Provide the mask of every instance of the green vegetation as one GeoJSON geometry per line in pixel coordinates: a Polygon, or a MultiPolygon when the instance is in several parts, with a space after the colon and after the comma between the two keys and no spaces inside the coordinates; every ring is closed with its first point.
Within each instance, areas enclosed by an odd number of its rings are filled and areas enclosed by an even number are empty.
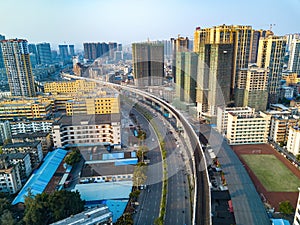
{"type": "Polygon", "coordinates": [[[67,163],[69,165],[74,166],[76,163],[80,162],[81,158],[82,157],[79,149],[77,148],[73,149],[72,150],[67,156],[66,156],[64,160],[66,164],[67,163]]]}
{"type": "Polygon", "coordinates": [[[116,221],[117,222],[113,224],[118,225],[132,225],[134,224],[133,221],[132,215],[128,214],[124,214],[116,221]]]}
{"type": "Polygon", "coordinates": [[[293,214],[295,210],[289,201],[283,201],[285,202],[280,202],[279,205],[279,211],[284,214],[288,215],[293,214]]]}
{"type": "Polygon", "coordinates": [[[256,155],[255,154],[251,155],[246,155],[245,153],[242,157],[266,189],[267,191],[272,192],[297,192],[298,188],[300,185],[300,179],[296,176],[279,160],[273,155],[262,154],[256,155]]]}
{"type": "Polygon", "coordinates": [[[29,193],[29,194],[25,199],[25,213],[23,219],[26,225],[31,225],[33,224],[38,225],[42,225],[52,223],[78,213],[82,212],[84,209],[84,201],[80,200],[80,195],[78,191],[74,192],[71,192],[64,190],[60,191],[57,191],[51,194],[44,193],[33,196],[29,193]]]}

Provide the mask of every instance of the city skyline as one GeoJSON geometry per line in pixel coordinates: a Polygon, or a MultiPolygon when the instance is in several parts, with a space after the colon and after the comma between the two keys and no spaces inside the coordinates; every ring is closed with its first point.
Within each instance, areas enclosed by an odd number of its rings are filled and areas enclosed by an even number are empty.
{"type": "Polygon", "coordinates": [[[50,42],[56,49],[58,44],[75,44],[76,48],[83,49],[83,42],[114,41],[128,46],[133,42],[145,41],[149,38],[151,40],[158,40],[169,39],[178,35],[185,36],[192,38],[195,27],[209,27],[224,24],[235,24],[250,25],[255,29],[268,29],[273,23],[272,29],[276,35],[281,35],[299,32],[300,26],[296,20],[290,20],[296,17],[300,8],[300,1],[296,0],[290,0],[286,1],[284,6],[279,0],[273,1],[269,0],[261,2],[254,1],[250,4],[246,2],[238,2],[234,0],[224,3],[220,1],[206,2],[191,0],[187,2],[173,1],[169,0],[162,2],[156,0],[151,2],[130,0],[125,2],[118,0],[108,1],[106,2],[102,1],[90,0],[83,3],[77,0],[57,1],[42,1],[30,0],[25,2],[18,0],[6,1],[1,4],[3,11],[0,16],[1,21],[5,21],[1,27],[1,33],[8,38],[22,38],[27,39],[29,43],[50,42]]]}

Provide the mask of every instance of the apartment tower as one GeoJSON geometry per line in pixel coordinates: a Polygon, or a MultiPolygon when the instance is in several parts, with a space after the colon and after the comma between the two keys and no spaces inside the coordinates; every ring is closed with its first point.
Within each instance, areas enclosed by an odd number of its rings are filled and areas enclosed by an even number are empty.
{"type": "Polygon", "coordinates": [[[27,44],[27,40],[19,39],[12,39],[8,40],[4,40],[0,42],[1,47],[6,71],[8,77],[9,85],[12,96],[23,96],[32,97],[36,95],[34,83],[34,78],[32,73],[32,69],[30,59],[30,57],[27,44]]]}

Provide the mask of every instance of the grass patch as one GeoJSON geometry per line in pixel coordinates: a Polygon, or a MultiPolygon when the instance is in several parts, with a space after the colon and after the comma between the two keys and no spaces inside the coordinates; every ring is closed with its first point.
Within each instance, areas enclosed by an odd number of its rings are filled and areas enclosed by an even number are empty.
{"type": "Polygon", "coordinates": [[[295,175],[278,159],[273,155],[266,154],[254,155],[243,154],[241,156],[260,181],[267,191],[272,192],[297,192],[300,185],[300,179],[295,175]]]}

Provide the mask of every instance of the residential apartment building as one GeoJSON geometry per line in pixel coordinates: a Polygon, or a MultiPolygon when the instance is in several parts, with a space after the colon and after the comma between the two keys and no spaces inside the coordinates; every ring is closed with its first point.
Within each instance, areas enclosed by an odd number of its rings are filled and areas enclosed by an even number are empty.
{"type": "Polygon", "coordinates": [[[236,87],[234,92],[235,94],[234,103],[235,101],[235,106],[239,107],[243,107],[248,106],[255,109],[257,111],[263,111],[267,109],[268,87],[268,69],[264,68],[258,68],[256,64],[251,64],[246,68],[240,69],[238,73],[237,78],[236,87]]]}
{"type": "Polygon", "coordinates": [[[98,144],[112,146],[116,148],[120,148],[121,146],[120,113],[115,114],[85,115],[62,116],[62,118],[53,124],[53,132],[52,134],[54,143],[54,147],[72,146],[89,145],[94,145],[98,144]]]}
{"type": "Polygon", "coordinates": [[[226,136],[229,144],[234,145],[249,144],[268,143],[268,136],[270,125],[271,115],[266,114],[262,112],[252,113],[241,115],[240,116],[234,113],[228,113],[228,120],[227,131],[226,136]]]}
{"type": "Polygon", "coordinates": [[[135,84],[139,87],[153,86],[157,86],[162,85],[163,81],[164,73],[164,48],[163,44],[159,44],[148,42],[144,43],[132,43],[133,61],[133,72],[135,80],[135,84]]]}
{"type": "Polygon", "coordinates": [[[261,68],[269,69],[268,78],[268,103],[272,104],[278,102],[280,91],[280,81],[282,78],[282,74],[286,44],[286,38],[277,36],[269,36],[265,38],[260,38],[259,45],[258,53],[257,66],[261,68]]]}
{"type": "Polygon", "coordinates": [[[211,28],[203,28],[197,27],[194,33],[194,52],[198,53],[200,51],[201,45],[206,44],[232,44],[233,48],[232,57],[233,58],[230,65],[232,69],[231,73],[231,97],[233,97],[233,92],[236,85],[236,79],[238,72],[241,68],[247,68],[249,63],[253,61],[257,56],[257,42],[260,37],[264,37],[271,33],[270,31],[255,31],[251,26],[235,25],[225,25],[215,26],[211,28]]]}
{"type": "Polygon", "coordinates": [[[196,102],[198,115],[203,118],[215,124],[216,122],[217,108],[219,107],[224,108],[230,101],[230,91],[232,66],[233,52],[234,49],[232,44],[199,44],[197,50],[199,55],[197,79],[196,96],[196,102]]]}
{"type": "Polygon", "coordinates": [[[30,158],[30,154],[28,153],[14,153],[10,154],[5,154],[1,155],[4,157],[8,157],[9,160],[12,164],[17,166],[19,170],[20,178],[22,182],[26,180],[30,175],[32,171],[32,168],[30,158]]]}
{"type": "Polygon", "coordinates": [[[32,168],[33,169],[37,166],[39,165],[43,158],[42,146],[40,141],[36,141],[34,142],[26,142],[12,143],[4,145],[2,149],[4,154],[21,153],[29,153],[30,157],[30,160],[32,168]]]}
{"type": "Polygon", "coordinates": [[[171,38],[171,48],[172,54],[171,52],[172,60],[172,67],[173,79],[175,83],[177,82],[177,78],[176,74],[178,70],[177,67],[178,67],[178,63],[176,61],[177,53],[182,52],[189,52],[189,43],[190,41],[188,37],[182,37],[178,36],[177,38],[171,38]]]}
{"type": "Polygon", "coordinates": [[[4,140],[8,140],[12,138],[11,130],[9,121],[3,121],[5,122],[0,121],[0,145],[1,145],[6,141],[4,140]]]}
{"type": "Polygon", "coordinates": [[[3,58],[10,89],[12,96],[21,96],[32,97],[36,95],[34,83],[34,79],[32,71],[32,65],[31,67],[30,57],[28,49],[27,40],[19,39],[12,39],[8,40],[2,40],[0,43],[0,47],[2,51],[3,58]]]}
{"type": "Polygon", "coordinates": [[[198,56],[196,53],[192,52],[177,52],[176,54],[175,52],[176,58],[176,86],[175,84],[176,90],[176,97],[181,101],[187,103],[196,103],[196,92],[197,78],[198,56]]]}
{"type": "Polygon", "coordinates": [[[293,115],[288,116],[280,115],[273,115],[271,119],[270,132],[270,140],[271,140],[278,143],[286,144],[289,136],[289,128],[292,127],[293,127],[299,123],[300,126],[300,123],[299,116],[293,115]]]}
{"type": "Polygon", "coordinates": [[[228,120],[228,115],[229,113],[233,113],[239,116],[247,115],[256,113],[254,108],[246,107],[229,107],[223,108],[219,107],[217,111],[217,129],[220,133],[225,134],[226,134],[227,130],[228,120]]]}
{"type": "Polygon", "coordinates": [[[12,136],[12,143],[27,142],[31,142],[40,141],[42,146],[42,150],[44,157],[48,152],[50,149],[51,151],[52,143],[50,133],[52,132],[46,132],[38,131],[40,132],[24,133],[19,133],[12,136]]]}
{"type": "Polygon", "coordinates": [[[44,88],[44,93],[61,94],[61,93],[70,94],[74,94],[80,92],[91,92],[95,90],[96,88],[96,84],[97,83],[83,80],[76,80],[74,81],[69,81],[55,82],[51,82],[45,83],[44,88]]]}
{"type": "Polygon", "coordinates": [[[38,64],[43,64],[48,65],[52,63],[52,57],[51,52],[50,43],[40,43],[36,45],[38,56],[38,64]]]}
{"type": "Polygon", "coordinates": [[[293,39],[291,43],[291,49],[289,53],[288,70],[299,75],[300,75],[300,39],[293,39]]]}
{"type": "Polygon", "coordinates": [[[81,97],[76,99],[68,100],[66,103],[66,115],[69,116],[81,114],[85,114],[89,115],[96,114],[111,114],[120,113],[120,101],[119,96],[118,94],[108,93],[105,92],[101,94],[90,95],[89,97],[81,97]]]}
{"type": "Polygon", "coordinates": [[[28,120],[37,119],[45,119],[49,118],[52,113],[52,102],[45,98],[30,98],[28,99],[13,99],[2,101],[0,103],[0,119],[3,120],[8,120],[10,121],[18,119],[30,119],[28,120]]]}
{"type": "Polygon", "coordinates": [[[296,155],[300,154],[300,127],[298,126],[291,126],[289,129],[289,133],[287,143],[287,150],[296,156],[296,155]]]}
{"type": "Polygon", "coordinates": [[[36,120],[28,121],[30,120],[12,121],[10,122],[11,132],[13,136],[16,135],[24,133],[43,132],[50,133],[52,132],[52,128],[53,120],[44,120],[38,119],[40,120],[36,120]]]}
{"type": "Polygon", "coordinates": [[[20,190],[22,186],[19,170],[19,168],[18,166],[11,163],[10,162],[8,156],[2,155],[1,153],[0,158],[0,192],[14,194],[20,190]]]}

